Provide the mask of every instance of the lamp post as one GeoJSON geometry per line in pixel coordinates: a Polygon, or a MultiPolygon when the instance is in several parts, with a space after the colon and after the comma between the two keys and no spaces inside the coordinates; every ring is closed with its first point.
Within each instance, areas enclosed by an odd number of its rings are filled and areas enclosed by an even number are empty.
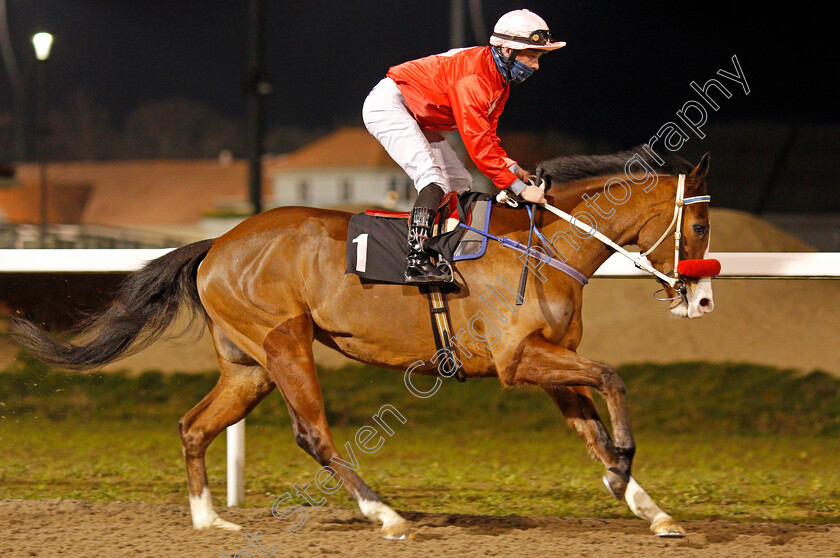
{"type": "Polygon", "coordinates": [[[249,76],[248,80],[249,96],[248,122],[249,138],[249,193],[253,214],[257,214],[263,211],[262,192],[262,159],[264,151],[265,120],[265,98],[272,93],[273,86],[266,76],[265,57],[265,0],[249,0],[249,76]]]}
{"type": "Polygon", "coordinates": [[[36,135],[38,139],[37,146],[39,155],[40,183],[40,248],[46,248],[47,221],[48,217],[47,200],[47,168],[46,145],[48,133],[48,127],[46,93],[46,83],[47,79],[46,66],[53,42],[53,36],[45,32],[40,32],[33,35],[32,40],[38,62],[38,91],[36,135]]]}

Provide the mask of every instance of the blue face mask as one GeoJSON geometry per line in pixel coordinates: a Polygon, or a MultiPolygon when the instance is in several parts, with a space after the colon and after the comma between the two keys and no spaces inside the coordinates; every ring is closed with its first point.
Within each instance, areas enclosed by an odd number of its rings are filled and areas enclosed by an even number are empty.
{"type": "Polygon", "coordinates": [[[520,61],[516,60],[509,67],[509,62],[502,54],[500,48],[493,46],[491,51],[497,68],[506,81],[520,83],[533,74],[535,70],[520,61]]]}
{"type": "Polygon", "coordinates": [[[523,63],[517,60],[515,60],[511,69],[511,81],[518,83],[522,82],[534,73],[535,69],[530,67],[523,63]]]}

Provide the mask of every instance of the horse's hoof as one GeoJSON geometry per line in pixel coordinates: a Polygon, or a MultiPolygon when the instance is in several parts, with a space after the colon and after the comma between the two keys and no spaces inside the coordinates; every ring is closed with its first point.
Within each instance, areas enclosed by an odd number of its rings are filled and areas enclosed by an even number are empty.
{"type": "Polygon", "coordinates": [[[212,527],[232,531],[238,531],[242,529],[240,525],[224,520],[218,517],[213,520],[212,527]]]}
{"type": "Polygon", "coordinates": [[[629,481],[623,479],[615,473],[609,470],[608,469],[602,479],[608,491],[619,501],[623,499],[629,481]]]}
{"type": "Polygon", "coordinates": [[[383,526],[381,533],[383,537],[388,540],[403,540],[414,539],[415,535],[411,528],[410,522],[399,522],[389,525],[383,526]]]}
{"type": "Polygon", "coordinates": [[[655,524],[651,524],[651,530],[655,536],[663,538],[681,538],[686,536],[686,532],[684,528],[671,518],[667,518],[655,524]]]}

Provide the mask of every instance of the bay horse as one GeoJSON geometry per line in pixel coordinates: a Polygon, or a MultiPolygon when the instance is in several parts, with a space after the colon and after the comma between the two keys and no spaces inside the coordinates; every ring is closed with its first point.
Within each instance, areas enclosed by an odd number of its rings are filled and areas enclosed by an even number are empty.
{"type": "MultiPolygon", "coordinates": [[[[331,436],[311,347],[316,340],[351,358],[378,367],[404,370],[436,352],[425,296],[414,287],[366,282],[344,272],[349,212],[285,206],[249,218],[219,238],[197,242],[169,252],[127,277],[109,308],[82,324],[80,341],[61,342],[28,321],[18,320],[14,327],[19,341],[43,361],[66,368],[93,369],[139,350],[160,337],[184,304],[207,323],[219,360],[221,376],[210,393],[180,420],[179,428],[186,465],[192,523],[195,528],[239,529],[218,515],[212,504],[205,466],[205,449],[224,429],[243,418],[276,387],[287,404],[297,444],[324,466],[333,463],[336,476],[369,520],[382,524],[381,535],[391,539],[411,538],[411,524],[386,504],[351,468],[334,465],[342,460],[331,436]]],[[[505,386],[535,385],[543,389],[553,400],[594,457],[605,466],[604,483],[615,498],[626,500],[633,513],[649,522],[654,535],[685,536],[684,528],[658,507],[630,473],[636,445],[629,424],[624,383],[615,370],[576,353],[583,331],[582,317],[583,283],[547,266],[540,269],[547,279],[528,281],[523,304],[506,315],[503,334],[491,346],[480,333],[458,338],[464,375],[470,379],[495,377],[505,386]],[[591,389],[604,395],[613,429],[612,437],[596,411],[591,389]]],[[[542,164],[538,171],[552,180],[549,202],[563,210],[591,220],[596,229],[621,246],[635,245],[645,252],[671,229],[679,174],[684,174],[686,195],[705,194],[708,154],[695,167],[678,157],[655,158],[639,148],[614,155],[562,157],[542,164]],[[626,173],[631,157],[653,170],[644,181],[626,173]]],[[[500,276],[515,284],[523,265],[519,253],[492,242],[482,258],[458,262],[459,292],[449,297],[452,324],[464,324],[479,312],[489,315],[487,289],[500,276]]],[[[612,253],[608,247],[547,212],[538,211],[537,225],[558,251],[554,254],[589,278],[612,253]]],[[[714,307],[709,279],[682,277],[683,290],[663,282],[674,315],[691,318],[702,316],[714,307]]],[[[707,203],[685,206],[677,252],[682,259],[703,258],[709,247],[709,220],[707,203]]],[[[522,210],[494,205],[489,232],[525,243],[530,226],[529,216],[522,210]]],[[[674,272],[674,247],[663,243],[646,256],[655,269],[667,274],[674,272]]],[[[438,368],[431,362],[412,372],[436,376],[438,368]]]]}

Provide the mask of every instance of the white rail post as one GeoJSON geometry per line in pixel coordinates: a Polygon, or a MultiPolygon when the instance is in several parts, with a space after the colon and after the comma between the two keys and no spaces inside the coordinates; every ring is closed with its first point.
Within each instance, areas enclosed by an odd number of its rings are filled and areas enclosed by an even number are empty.
{"type": "Polygon", "coordinates": [[[245,418],[227,428],[227,507],[239,506],[243,504],[245,492],[244,479],[245,437],[245,418]]]}

